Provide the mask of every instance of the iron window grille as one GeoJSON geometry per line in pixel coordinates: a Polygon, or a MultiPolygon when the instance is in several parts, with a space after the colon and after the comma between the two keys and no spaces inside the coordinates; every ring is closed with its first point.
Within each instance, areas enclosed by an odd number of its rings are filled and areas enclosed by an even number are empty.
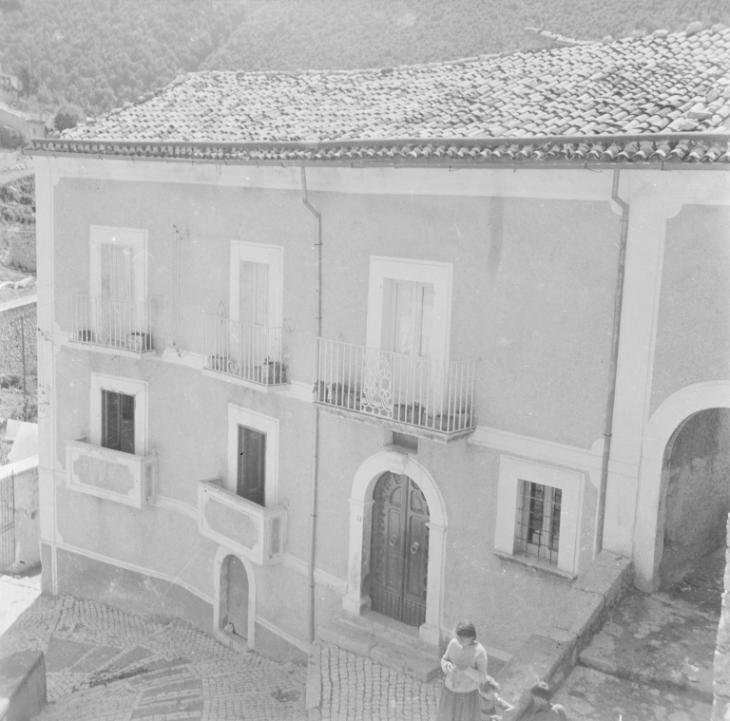
{"type": "Polygon", "coordinates": [[[562,493],[560,489],[520,479],[515,538],[515,553],[528,556],[557,567],[558,557],[562,493]]]}

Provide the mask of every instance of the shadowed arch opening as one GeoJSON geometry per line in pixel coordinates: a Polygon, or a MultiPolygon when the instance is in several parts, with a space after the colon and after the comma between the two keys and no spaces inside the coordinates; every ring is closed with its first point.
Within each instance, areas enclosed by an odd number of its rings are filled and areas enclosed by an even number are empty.
{"type": "Polygon", "coordinates": [[[236,639],[248,640],[249,609],[249,586],[248,575],[242,561],[234,555],[228,555],[223,560],[220,570],[220,584],[218,628],[226,634],[236,639]]]}
{"type": "Polygon", "coordinates": [[[639,483],[634,524],[633,557],[635,572],[635,583],[639,589],[649,592],[656,590],[660,583],[660,565],[664,555],[664,530],[666,507],[665,489],[664,485],[667,449],[673,447],[672,440],[678,437],[686,421],[699,412],[716,409],[730,409],[730,381],[709,381],[685,387],[665,399],[652,415],[645,429],[639,475],[639,483]]]}
{"type": "Polygon", "coordinates": [[[662,470],[662,493],[658,529],[662,539],[661,552],[658,574],[659,587],[668,587],[682,579],[685,574],[702,559],[718,549],[725,547],[725,532],[728,512],[730,512],[730,408],[713,408],[694,413],[681,423],[666,445],[662,470]]]}

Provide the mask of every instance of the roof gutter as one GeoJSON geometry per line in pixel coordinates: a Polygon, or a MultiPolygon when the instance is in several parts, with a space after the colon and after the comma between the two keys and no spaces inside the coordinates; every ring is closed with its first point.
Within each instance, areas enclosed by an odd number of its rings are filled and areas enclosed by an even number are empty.
{"type": "Polygon", "coordinates": [[[613,321],[609,373],[609,391],[607,396],[603,447],[594,546],[594,552],[597,556],[603,548],[606,500],[612,441],[613,418],[614,414],[617,378],[618,355],[620,347],[621,319],[624,289],[626,255],[629,221],[629,204],[619,194],[620,170],[616,169],[613,173],[611,200],[617,204],[621,211],[616,283],[614,297],[613,321]]]}

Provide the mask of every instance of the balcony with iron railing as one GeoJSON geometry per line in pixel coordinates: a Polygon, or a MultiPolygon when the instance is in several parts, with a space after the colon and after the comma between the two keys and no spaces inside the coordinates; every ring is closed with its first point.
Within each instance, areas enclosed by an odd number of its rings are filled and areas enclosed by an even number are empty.
{"type": "Polygon", "coordinates": [[[153,351],[153,344],[151,313],[152,309],[149,301],[138,301],[91,296],[87,294],[78,294],[73,297],[71,338],[73,342],[141,353],[153,351]]]}
{"type": "Polygon", "coordinates": [[[206,360],[204,366],[206,370],[223,374],[241,380],[265,386],[273,386],[287,384],[287,370],[283,355],[282,328],[233,321],[219,313],[204,315],[206,360]]]}
{"type": "Polygon", "coordinates": [[[473,431],[476,424],[474,406],[477,360],[437,362],[429,358],[396,353],[360,345],[318,338],[317,378],[314,390],[315,402],[351,413],[378,419],[394,427],[445,439],[461,436],[473,431]]]}

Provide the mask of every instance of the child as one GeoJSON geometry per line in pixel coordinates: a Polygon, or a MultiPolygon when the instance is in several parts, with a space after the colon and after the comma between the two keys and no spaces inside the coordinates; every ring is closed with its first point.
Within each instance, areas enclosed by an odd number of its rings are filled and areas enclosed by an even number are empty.
{"type": "Polygon", "coordinates": [[[492,677],[487,675],[486,681],[479,686],[479,693],[483,701],[482,706],[482,714],[492,721],[498,721],[502,718],[500,712],[513,710],[514,706],[501,697],[498,692],[500,688],[499,683],[492,677]]]}
{"type": "Polygon", "coordinates": [[[487,653],[483,646],[476,641],[476,631],[473,623],[469,621],[460,621],[455,628],[456,637],[450,641],[441,660],[441,667],[445,675],[444,683],[439,701],[437,721],[481,721],[479,686],[487,679],[487,653]]]}
{"type": "Polygon", "coordinates": [[[551,690],[547,683],[541,681],[534,684],[530,689],[531,697],[531,708],[532,714],[526,717],[528,721],[568,721],[565,709],[561,704],[550,704],[551,690]]]}

